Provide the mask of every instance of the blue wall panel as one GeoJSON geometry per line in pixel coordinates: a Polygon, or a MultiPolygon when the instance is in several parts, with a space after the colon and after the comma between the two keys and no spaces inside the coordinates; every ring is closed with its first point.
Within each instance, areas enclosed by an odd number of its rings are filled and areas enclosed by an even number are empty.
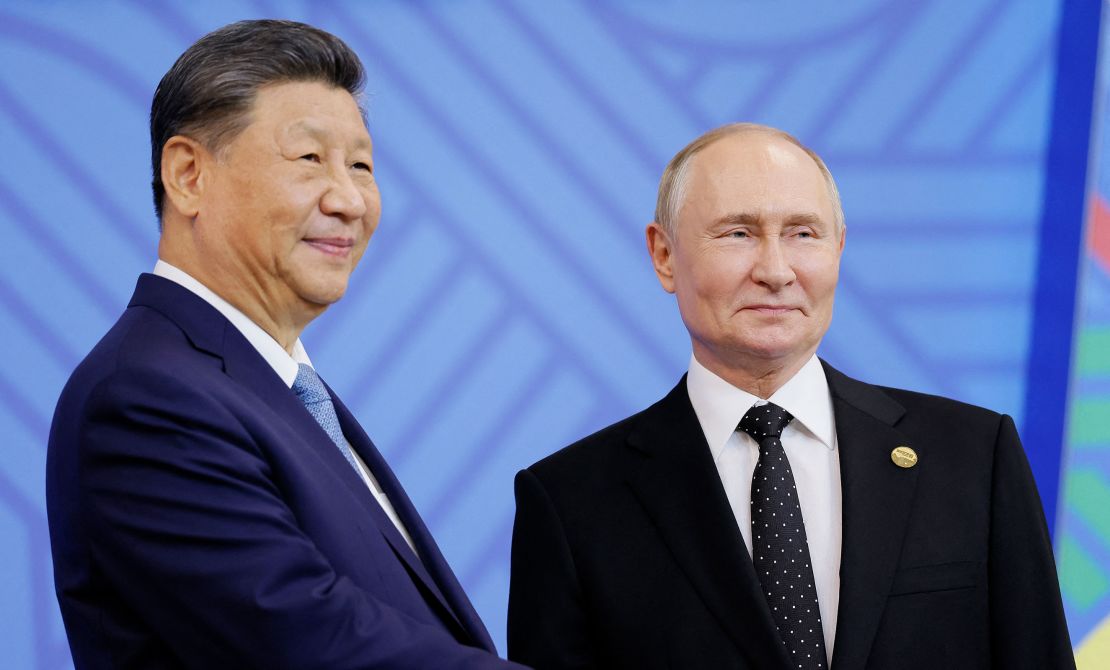
{"type": "MultiPolygon", "coordinates": [[[[203,33],[236,19],[268,15],[305,20],[341,35],[362,55],[369,71],[367,103],[385,214],[346,298],[305,331],[312,360],[387,454],[502,647],[514,471],[565,444],[656,400],[685,370],[690,348],[672,299],[658,287],[644,250],[643,229],[652,216],[657,179],[669,157],[702,130],[733,120],[754,120],[788,129],[823,154],[840,183],[849,229],[836,314],[822,354],[847,372],[872,381],[952,396],[1023,417],[1060,3],[986,0],[854,1],[814,8],[788,3],[393,1],[151,3],[0,0],[0,308],[6,365],[0,368],[0,428],[9,440],[0,463],[0,563],[7,568],[0,590],[9,627],[0,634],[0,653],[10,667],[61,668],[69,663],[50,578],[42,484],[47,426],[64,378],[124,307],[137,275],[153,266],[158,236],[150,205],[146,119],[153,86],[182,50],[203,33]]],[[[1058,457],[1058,443],[1028,444],[1049,463],[1058,457]]]]}

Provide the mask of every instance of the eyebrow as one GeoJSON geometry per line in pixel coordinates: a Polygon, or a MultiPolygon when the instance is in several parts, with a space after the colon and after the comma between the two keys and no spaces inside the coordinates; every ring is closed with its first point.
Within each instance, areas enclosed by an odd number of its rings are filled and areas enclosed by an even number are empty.
{"type": "MultiPolygon", "coordinates": [[[[289,131],[294,132],[302,132],[317,140],[324,140],[329,133],[327,129],[317,124],[312,123],[308,121],[298,121],[289,126],[289,131]]],[[[355,143],[353,148],[358,149],[372,149],[372,141],[367,137],[360,137],[355,143]]]]}
{"type": "MultiPolygon", "coordinates": [[[[764,223],[763,217],[750,212],[736,212],[738,213],[727,214],[719,218],[716,223],[718,225],[737,225],[760,226],[764,223]]],[[[814,213],[807,212],[788,215],[784,222],[784,226],[795,225],[806,225],[817,226],[823,223],[821,217],[814,213]]]]}

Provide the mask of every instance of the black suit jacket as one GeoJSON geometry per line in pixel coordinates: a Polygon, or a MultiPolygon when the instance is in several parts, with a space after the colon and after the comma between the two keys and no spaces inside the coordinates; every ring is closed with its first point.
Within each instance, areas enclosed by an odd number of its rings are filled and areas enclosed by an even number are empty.
{"type": "MultiPolygon", "coordinates": [[[[842,476],[843,530],[840,596],[832,670],[1004,668],[1008,670],[1074,668],[1049,537],[1035,485],[1011,418],[940,397],[872,386],[849,378],[825,365],[834,405],[842,476]],[[920,456],[917,466],[904,470],[891,461],[891,451],[904,444],[920,456]]],[[[670,394],[646,410],[578,442],[522,471],[516,479],[517,515],[514,529],[508,635],[510,657],[543,669],[586,668],[722,668],[776,670],[790,667],[682,379],[670,394]]]]}

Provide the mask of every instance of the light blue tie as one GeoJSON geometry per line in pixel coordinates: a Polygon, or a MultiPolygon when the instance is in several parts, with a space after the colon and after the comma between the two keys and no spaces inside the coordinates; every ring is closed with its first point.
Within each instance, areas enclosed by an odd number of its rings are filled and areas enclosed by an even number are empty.
{"type": "Polygon", "coordinates": [[[328,435],[354,470],[361,476],[361,472],[355,461],[353,452],[342,432],[334,406],[326,388],[312,367],[306,364],[299,364],[297,376],[291,388],[312,416],[328,435]]]}

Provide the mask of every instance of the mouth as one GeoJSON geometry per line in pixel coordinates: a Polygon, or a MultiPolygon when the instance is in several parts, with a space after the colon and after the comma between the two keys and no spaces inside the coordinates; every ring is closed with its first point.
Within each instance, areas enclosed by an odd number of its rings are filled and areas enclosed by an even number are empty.
{"type": "Polygon", "coordinates": [[[785,315],[798,309],[798,308],[779,305],[750,305],[743,308],[746,311],[751,311],[764,316],[773,317],[785,315]]]}
{"type": "Polygon", "coordinates": [[[349,255],[354,245],[354,239],[343,237],[330,237],[328,238],[305,238],[303,241],[317,250],[330,256],[341,258],[345,257],[349,255]]]}

